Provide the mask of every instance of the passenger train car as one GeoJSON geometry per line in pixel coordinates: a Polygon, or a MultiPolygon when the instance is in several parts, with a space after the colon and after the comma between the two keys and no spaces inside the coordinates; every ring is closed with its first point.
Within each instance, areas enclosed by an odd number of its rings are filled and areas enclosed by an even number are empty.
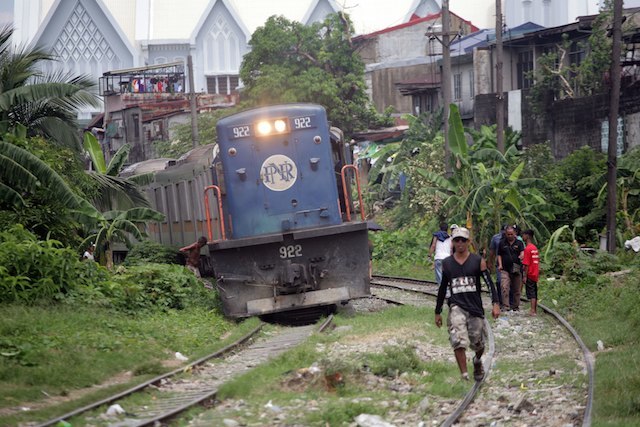
{"type": "Polygon", "coordinates": [[[224,312],[229,317],[236,318],[285,312],[292,316],[331,308],[340,303],[369,294],[367,225],[362,208],[356,216],[351,194],[357,194],[362,207],[357,171],[351,164],[351,152],[339,129],[330,127],[323,107],[312,104],[288,104],[252,109],[221,119],[217,125],[218,145],[203,147],[156,174],[155,184],[148,190],[156,208],[167,215],[166,222],[152,226],[151,233],[159,242],[180,245],[193,242],[200,234],[208,237],[208,254],[205,258],[204,270],[215,277],[224,312]]]}

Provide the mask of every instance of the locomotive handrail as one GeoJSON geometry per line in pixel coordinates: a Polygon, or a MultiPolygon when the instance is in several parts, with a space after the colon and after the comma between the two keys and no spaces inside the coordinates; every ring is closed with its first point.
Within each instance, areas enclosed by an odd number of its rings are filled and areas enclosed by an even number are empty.
{"type": "Polygon", "coordinates": [[[209,198],[207,192],[212,189],[216,191],[217,193],[218,209],[220,221],[220,230],[221,240],[226,240],[224,221],[224,216],[223,212],[222,205],[221,191],[219,187],[215,185],[210,185],[204,188],[204,196],[205,210],[207,223],[208,235],[209,241],[213,241],[213,236],[211,224],[211,215],[209,205],[209,198]]]}
{"type": "Polygon", "coordinates": [[[347,188],[345,174],[345,169],[354,169],[355,173],[358,195],[360,206],[361,219],[364,221],[365,219],[364,204],[363,203],[360,184],[359,176],[357,167],[354,165],[344,165],[341,170],[341,176],[344,196],[346,212],[347,222],[351,222],[351,214],[350,210],[349,201],[347,198],[347,188]]]}

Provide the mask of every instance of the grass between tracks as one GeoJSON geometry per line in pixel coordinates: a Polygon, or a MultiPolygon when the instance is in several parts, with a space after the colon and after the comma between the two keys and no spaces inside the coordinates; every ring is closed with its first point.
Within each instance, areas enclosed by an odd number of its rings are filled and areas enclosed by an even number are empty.
{"type": "Polygon", "coordinates": [[[193,361],[228,344],[257,325],[257,318],[240,323],[224,319],[218,312],[197,308],[134,316],[96,308],[71,307],[67,305],[44,307],[3,306],[0,315],[0,425],[17,425],[21,422],[46,420],[128,388],[188,362],[178,362],[174,354],[178,351],[193,361]],[[9,357],[14,353],[19,353],[19,357],[9,357]]]}
{"type": "Polygon", "coordinates": [[[421,406],[425,414],[438,408],[436,400],[459,399],[467,390],[469,384],[459,380],[459,373],[453,361],[446,330],[436,328],[431,321],[433,314],[432,309],[409,307],[397,307],[380,312],[352,317],[344,315],[336,316],[337,329],[325,334],[316,334],[309,341],[266,364],[222,386],[217,397],[223,402],[216,414],[205,414],[207,423],[221,426],[224,418],[234,419],[242,425],[272,425],[276,419],[278,425],[340,426],[349,424],[361,413],[385,415],[392,411],[403,412],[421,406]],[[425,352],[432,352],[435,346],[442,350],[429,358],[425,352]],[[429,395],[430,405],[420,403],[429,395]],[[381,338],[389,344],[380,346],[381,338]],[[289,408],[280,414],[278,408],[289,408]],[[225,409],[225,402],[232,402],[229,407],[225,409]]]}

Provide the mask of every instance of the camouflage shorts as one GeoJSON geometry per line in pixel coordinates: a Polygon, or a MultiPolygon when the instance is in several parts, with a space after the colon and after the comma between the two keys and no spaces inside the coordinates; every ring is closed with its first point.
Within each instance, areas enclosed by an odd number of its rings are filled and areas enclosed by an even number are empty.
{"type": "Polygon", "coordinates": [[[465,310],[456,305],[450,306],[447,322],[449,332],[450,342],[454,349],[470,347],[475,353],[484,349],[484,319],[479,317],[472,316],[465,310]]]}

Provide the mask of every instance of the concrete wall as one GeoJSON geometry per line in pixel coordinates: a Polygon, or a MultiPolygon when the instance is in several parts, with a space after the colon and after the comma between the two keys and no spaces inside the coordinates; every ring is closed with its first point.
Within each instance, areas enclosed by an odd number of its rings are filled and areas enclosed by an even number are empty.
{"type": "MultiPolygon", "coordinates": [[[[608,120],[609,100],[608,94],[557,101],[551,105],[543,116],[534,114],[526,99],[524,92],[522,98],[523,146],[527,146],[550,141],[553,154],[555,158],[560,159],[565,157],[577,149],[586,145],[598,151],[602,151],[602,125],[608,120]]],[[[620,103],[620,115],[623,119],[625,152],[636,146],[640,145],[640,88],[628,88],[622,92],[620,103]]]]}

